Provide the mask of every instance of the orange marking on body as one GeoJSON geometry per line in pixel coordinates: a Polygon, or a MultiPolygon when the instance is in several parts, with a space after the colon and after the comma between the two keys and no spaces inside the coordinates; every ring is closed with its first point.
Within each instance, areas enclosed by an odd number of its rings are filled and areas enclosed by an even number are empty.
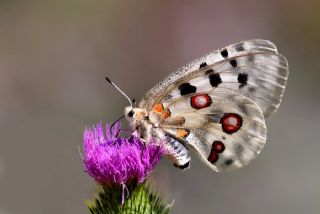
{"type": "Polygon", "coordinates": [[[165,119],[171,116],[171,113],[169,109],[166,109],[162,112],[161,119],[165,119]]]}
{"type": "Polygon", "coordinates": [[[187,136],[189,133],[189,132],[183,129],[179,129],[177,132],[177,137],[183,138],[187,136]]]}
{"type": "Polygon", "coordinates": [[[161,113],[164,111],[163,105],[161,103],[159,104],[154,105],[153,110],[154,112],[161,113]]]}

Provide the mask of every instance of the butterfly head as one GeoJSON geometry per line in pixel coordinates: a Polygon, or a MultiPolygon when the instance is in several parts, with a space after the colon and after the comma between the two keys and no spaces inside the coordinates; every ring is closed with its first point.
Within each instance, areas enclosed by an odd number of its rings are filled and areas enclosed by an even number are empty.
{"type": "Polygon", "coordinates": [[[125,109],[125,116],[129,122],[137,120],[139,120],[139,121],[147,118],[148,114],[146,110],[144,109],[128,106],[125,109]]]}
{"type": "MultiPolygon", "coordinates": [[[[106,76],[106,80],[113,86],[129,101],[130,105],[131,106],[126,107],[124,116],[129,122],[132,128],[133,127],[137,127],[141,122],[139,121],[141,121],[148,118],[148,114],[146,110],[139,108],[134,107],[135,101],[136,100],[131,101],[131,100],[118,86],[107,77],[106,76]]],[[[123,117],[122,115],[121,120],[123,117]]]]}
{"type": "Polygon", "coordinates": [[[128,106],[125,109],[125,116],[127,120],[128,121],[131,128],[135,130],[136,129],[143,124],[146,119],[147,121],[148,115],[148,114],[146,110],[144,109],[128,106]]]}

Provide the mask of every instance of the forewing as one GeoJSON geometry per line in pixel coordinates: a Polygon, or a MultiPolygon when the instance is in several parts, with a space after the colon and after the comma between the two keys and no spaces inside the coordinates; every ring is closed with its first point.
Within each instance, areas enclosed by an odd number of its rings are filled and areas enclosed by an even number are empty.
{"type": "Polygon", "coordinates": [[[240,95],[246,96],[257,104],[261,109],[266,119],[277,109],[280,104],[288,76],[288,65],[286,60],[283,56],[279,55],[274,44],[269,41],[263,40],[249,40],[228,46],[220,50],[215,51],[188,64],[177,71],[171,74],[148,92],[144,95],[138,107],[144,108],[150,111],[156,103],[168,102],[182,96],[194,93],[207,92],[213,89],[218,88],[228,89],[240,95]]]}
{"type": "MultiPolygon", "coordinates": [[[[170,103],[163,103],[165,109],[171,111],[171,116],[161,121],[160,126],[166,133],[175,138],[197,153],[204,162],[211,168],[216,171],[221,171],[238,168],[248,164],[259,154],[266,141],[266,128],[263,113],[255,102],[244,96],[235,93],[231,90],[225,89],[218,89],[206,94],[194,94],[185,96],[170,103]],[[193,107],[192,99],[207,95],[210,97],[210,105],[202,108],[199,106],[193,107]]],[[[205,106],[203,101],[199,104],[205,106]]]]}

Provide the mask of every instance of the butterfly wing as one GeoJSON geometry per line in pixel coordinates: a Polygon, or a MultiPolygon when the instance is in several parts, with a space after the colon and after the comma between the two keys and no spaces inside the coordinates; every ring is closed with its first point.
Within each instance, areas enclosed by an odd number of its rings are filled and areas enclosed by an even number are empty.
{"type": "Polygon", "coordinates": [[[187,146],[198,154],[201,160],[205,162],[209,167],[216,171],[221,171],[238,168],[246,165],[258,155],[266,142],[266,128],[263,113],[255,102],[244,96],[235,93],[231,90],[227,89],[216,89],[204,94],[191,94],[184,97],[175,99],[173,102],[163,103],[164,108],[172,114],[161,121],[160,126],[165,133],[187,146]]]}
{"type": "Polygon", "coordinates": [[[215,171],[221,171],[240,167],[246,165],[258,155],[266,141],[266,132],[265,119],[275,112],[281,102],[288,75],[288,65],[286,59],[278,53],[274,44],[265,40],[251,40],[238,43],[213,52],[190,63],[171,74],[157,85],[145,94],[138,106],[150,112],[156,111],[160,105],[161,119],[159,125],[167,136],[180,142],[197,153],[203,161],[215,171]]]}
{"type": "Polygon", "coordinates": [[[263,112],[265,119],[274,113],[280,104],[284,91],[288,75],[288,64],[285,58],[277,52],[276,46],[269,41],[263,40],[247,40],[210,53],[205,56],[195,60],[171,74],[148,92],[144,96],[138,106],[150,111],[155,104],[172,100],[191,93],[205,92],[215,88],[222,88],[229,89],[240,95],[246,96],[257,104],[263,112]]]}

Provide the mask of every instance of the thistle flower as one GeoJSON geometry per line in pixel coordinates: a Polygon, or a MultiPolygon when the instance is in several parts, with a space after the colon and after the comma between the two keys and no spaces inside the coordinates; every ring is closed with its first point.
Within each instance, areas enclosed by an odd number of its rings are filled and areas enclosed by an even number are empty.
{"type": "Polygon", "coordinates": [[[90,176],[94,178],[96,182],[106,185],[111,184],[120,184],[122,185],[132,181],[139,183],[142,183],[150,174],[164,153],[164,149],[159,145],[154,142],[146,144],[142,142],[139,138],[132,136],[128,138],[119,137],[115,136],[119,133],[120,124],[118,122],[111,131],[108,123],[106,126],[106,135],[104,132],[101,122],[95,126],[86,129],[84,133],[84,154],[85,152],[84,165],[86,170],[90,176]]]}
{"type": "Polygon", "coordinates": [[[99,198],[93,201],[88,203],[89,210],[94,214],[111,213],[139,213],[138,210],[147,210],[153,213],[169,213],[169,206],[163,203],[159,196],[153,194],[145,184],[145,181],[161,158],[165,153],[165,149],[154,141],[150,143],[146,144],[136,137],[132,136],[128,138],[120,137],[118,135],[120,131],[120,123],[116,123],[112,129],[108,123],[104,131],[101,122],[94,126],[85,129],[83,141],[84,154],[83,161],[84,167],[87,173],[100,185],[99,194],[99,198]],[[125,192],[127,197],[126,204],[125,201],[125,192]]]}

